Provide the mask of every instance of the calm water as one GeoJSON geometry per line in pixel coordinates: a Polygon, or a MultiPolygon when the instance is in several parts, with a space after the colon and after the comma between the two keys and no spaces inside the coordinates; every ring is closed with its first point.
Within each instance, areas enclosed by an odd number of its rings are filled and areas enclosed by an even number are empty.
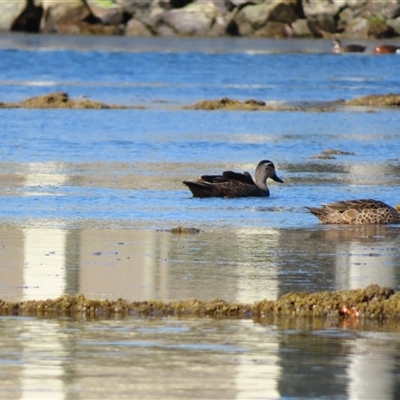
{"type": "MultiPolygon", "coordinates": [[[[394,205],[400,201],[400,140],[398,111],[365,109],[326,113],[304,112],[210,112],[182,110],[182,106],[207,98],[231,97],[239,99],[257,98],[272,102],[327,101],[397,91],[398,56],[332,55],[330,41],[309,41],[95,38],[7,35],[0,37],[0,101],[15,101],[53,91],[65,90],[73,97],[84,96],[111,103],[147,106],[146,110],[1,110],[0,157],[0,298],[13,301],[51,298],[82,293],[88,297],[137,300],[157,298],[165,301],[192,298],[250,302],[266,298],[272,300],[290,291],[314,291],[359,288],[374,283],[400,290],[399,226],[356,227],[322,226],[304,207],[341,199],[372,197],[394,205]],[[270,199],[193,199],[181,181],[205,173],[215,173],[228,169],[253,171],[260,159],[272,159],[284,184],[270,183],[270,199]],[[173,235],[166,230],[181,225],[202,229],[199,235],[173,235]],[[313,157],[331,148],[353,153],[326,160],[313,157]]],[[[0,318],[0,398],[135,398],[262,398],[399,398],[399,326],[352,324],[268,321],[158,320],[133,319],[98,321],[51,320],[32,318],[0,318]]]]}

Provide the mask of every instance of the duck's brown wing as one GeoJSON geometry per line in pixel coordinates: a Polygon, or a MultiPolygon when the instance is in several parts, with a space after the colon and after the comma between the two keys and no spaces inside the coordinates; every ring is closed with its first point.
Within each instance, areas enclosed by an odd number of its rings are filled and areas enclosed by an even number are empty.
{"type": "Polygon", "coordinates": [[[260,189],[255,183],[250,173],[246,171],[243,173],[239,173],[231,171],[224,171],[223,176],[227,181],[220,185],[225,197],[244,197],[255,196],[260,197],[268,196],[269,193],[260,189]]]}
{"type": "Polygon", "coordinates": [[[354,210],[360,212],[366,210],[377,210],[382,208],[391,207],[381,201],[370,199],[357,199],[359,200],[354,200],[340,201],[322,205],[330,210],[331,210],[343,213],[349,210],[354,210]]]}
{"type": "Polygon", "coordinates": [[[269,193],[260,189],[257,185],[244,182],[237,180],[231,180],[223,184],[222,183],[223,187],[224,197],[230,198],[243,197],[268,197],[269,193]]]}
{"type": "Polygon", "coordinates": [[[222,183],[227,181],[227,178],[223,177],[223,175],[203,175],[195,181],[201,182],[218,183],[222,183]]]}
{"type": "Polygon", "coordinates": [[[399,223],[399,213],[391,206],[381,201],[370,199],[361,199],[359,200],[353,200],[347,201],[347,211],[342,212],[343,217],[347,218],[352,217],[352,223],[359,224],[376,224],[399,223]]]}
{"type": "Polygon", "coordinates": [[[239,173],[232,171],[224,171],[222,175],[224,179],[241,182],[248,184],[253,185],[255,184],[253,178],[252,178],[250,173],[246,171],[243,173],[239,173]]]}
{"type": "Polygon", "coordinates": [[[308,207],[308,209],[324,223],[339,224],[382,224],[396,222],[397,215],[398,215],[395,209],[381,201],[370,199],[360,199],[358,200],[339,201],[333,203],[325,204],[320,208],[316,208],[308,207]]]}
{"type": "Polygon", "coordinates": [[[219,188],[221,184],[208,181],[206,179],[198,178],[200,179],[195,179],[184,181],[182,182],[189,188],[192,193],[194,197],[199,197],[203,198],[208,197],[224,197],[224,195],[219,188]]]}
{"type": "Polygon", "coordinates": [[[199,176],[201,177],[196,180],[199,182],[203,181],[204,182],[215,183],[213,184],[225,183],[229,181],[236,181],[245,183],[250,184],[254,184],[253,178],[252,178],[250,173],[248,172],[240,173],[232,171],[225,171],[220,175],[205,175],[199,176]]]}

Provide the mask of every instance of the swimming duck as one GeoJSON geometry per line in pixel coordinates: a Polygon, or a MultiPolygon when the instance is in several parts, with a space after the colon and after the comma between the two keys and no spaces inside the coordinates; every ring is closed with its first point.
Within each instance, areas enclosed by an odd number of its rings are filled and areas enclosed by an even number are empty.
{"type": "Polygon", "coordinates": [[[335,53],[339,53],[358,52],[363,52],[366,48],[366,46],[364,46],[356,44],[351,44],[344,46],[341,45],[341,41],[338,39],[334,39],[333,41],[334,47],[333,45],[332,51],[335,53]]]}
{"type": "Polygon", "coordinates": [[[376,54],[394,54],[392,53],[400,54],[400,47],[398,46],[383,44],[381,45],[379,45],[374,49],[373,53],[376,54]]]}
{"type": "Polygon", "coordinates": [[[254,181],[249,172],[239,173],[231,171],[225,171],[220,175],[204,175],[197,179],[193,179],[182,182],[189,187],[194,197],[223,197],[227,198],[256,196],[257,197],[266,197],[270,195],[266,182],[267,177],[283,184],[283,180],[278,177],[276,173],[274,164],[268,160],[261,160],[256,168],[254,181]]]}
{"type": "Polygon", "coordinates": [[[370,199],[361,199],[357,200],[341,201],[328,204],[323,204],[321,208],[307,207],[306,208],[325,224],[377,224],[400,223],[400,206],[397,206],[396,209],[388,205],[381,201],[370,199]]]}

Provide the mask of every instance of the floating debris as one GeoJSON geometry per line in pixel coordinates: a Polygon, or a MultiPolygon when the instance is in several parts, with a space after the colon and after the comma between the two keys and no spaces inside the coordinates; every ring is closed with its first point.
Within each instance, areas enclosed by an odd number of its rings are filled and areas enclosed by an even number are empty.
{"type": "Polygon", "coordinates": [[[10,103],[0,102],[0,108],[18,108],[41,109],[54,109],[58,108],[69,109],[117,109],[140,108],[145,108],[141,106],[125,106],[121,105],[107,104],[85,98],[83,98],[76,100],[69,97],[68,93],[64,92],[56,92],[26,99],[20,102],[14,103],[10,103]]]}
{"type": "Polygon", "coordinates": [[[391,288],[383,287],[373,284],[364,289],[335,291],[328,291],[316,293],[301,292],[285,294],[276,301],[264,300],[255,302],[251,304],[232,302],[216,299],[211,301],[185,300],[166,303],[159,300],[132,302],[122,299],[114,301],[108,300],[94,300],[86,299],[83,295],[71,296],[64,296],[51,300],[33,300],[13,303],[0,300],[0,315],[13,315],[26,316],[30,315],[43,316],[98,317],[106,317],[117,314],[130,315],[141,317],[163,317],[167,316],[186,317],[250,318],[258,320],[276,316],[282,317],[355,318],[361,318],[371,320],[400,320],[400,292],[396,292],[391,288]]]}

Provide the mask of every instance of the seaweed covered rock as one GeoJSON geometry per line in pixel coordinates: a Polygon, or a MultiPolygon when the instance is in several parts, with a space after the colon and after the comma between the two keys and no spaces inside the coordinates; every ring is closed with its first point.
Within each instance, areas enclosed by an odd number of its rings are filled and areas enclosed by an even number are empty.
{"type": "Polygon", "coordinates": [[[83,295],[71,296],[63,296],[57,299],[41,300],[33,300],[14,303],[0,300],[0,315],[29,315],[52,316],[65,315],[73,317],[89,316],[94,317],[105,317],[117,314],[145,317],[163,317],[167,316],[188,317],[245,318],[252,318],[257,321],[267,318],[283,317],[298,318],[305,317],[328,318],[362,318],[368,320],[391,321],[400,321],[400,292],[395,293],[392,288],[383,288],[376,285],[371,285],[363,289],[352,290],[330,291],[315,293],[302,292],[285,294],[276,301],[266,300],[257,301],[252,304],[233,302],[217,299],[209,301],[191,300],[183,300],[167,303],[160,300],[153,300],[129,302],[123,299],[113,300],[107,300],[86,299],[83,295]]]}
{"type": "Polygon", "coordinates": [[[351,106],[359,106],[382,107],[400,107],[400,95],[396,94],[388,93],[390,94],[378,95],[369,95],[352,99],[346,102],[346,105],[351,106]]]}
{"type": "Polygon", "coordinates": [[[253,111],[304,111],[317,112],[334,111],[337,107],[342,105],[343,101],[341,100],[325,102],[308,102],[286,103],[272,101],[268,103],[258,99],[248,99],[244,101],[224,97],[220,99],[210,100],[202,100],[183,108],[195,110],[205,110],[210,111],[214,110],[253,111]]]}
{"type": "Polygon", "coordinates": [[[26,99],[17,103],[12,103],[0,102],[0,108],[19,108],[42,109],[58,108],[75,109],[123,109],[128,107],[124,106],[109,104],[91,100],[87,98],[78,99],[76,100],[69,97],[68,93],[64,92],[55,92],[26,99]]]}
{"type": "Polygon", "coordinates": [[[381,319],[390,316],[400,317],[400,315],[396,315],[393,311],[397,309],[396,299],[393,299],[394,291],[390,288],[382,288],[377,285],[371,285],[364,289],[341,291],[313,293],[302,292],[298,293],[288,293],[277,300],[275,304],[274,311],[284,315],[309,316],[327,317],[328,316],[361,316],[381,319]],[[386,310],[383,305],[386,301],[386,310]]]}

